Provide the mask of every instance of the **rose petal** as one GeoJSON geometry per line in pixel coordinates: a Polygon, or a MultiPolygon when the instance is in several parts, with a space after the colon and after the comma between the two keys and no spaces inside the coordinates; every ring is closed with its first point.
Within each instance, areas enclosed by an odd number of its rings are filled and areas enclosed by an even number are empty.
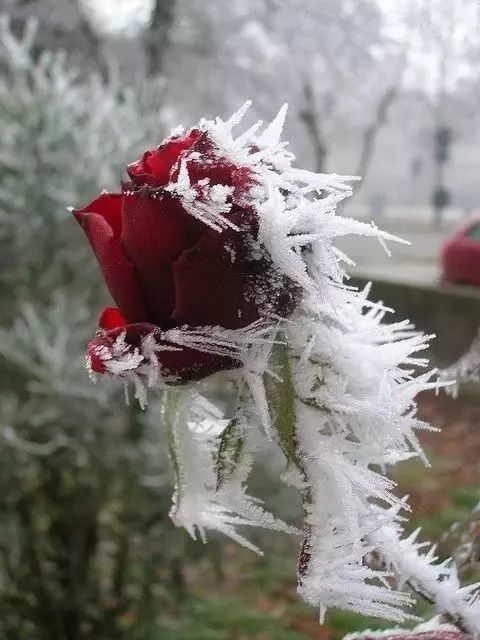
{"type": "Polygon", "coordinates": [[[148,323],[133,323],[123,327],[119,327],[106,331],[101,329],[94,338],[88,343],[87,350],[87,357],[91,370],[99,374],[109,373],[109,365],[113,362],[117,362],[134,353],[136,349],[140,352],[143,338],[150,334],[158,331],[157,327],[148,323]],[[117,339],[124,333],[124,341],[128,348],[120,353],[116,353],[117,339]]]}
{"type": "Polygon", "coordinates": [[[141,160],[129,166],[127,170],[132,180],[137,187],[146,184],[153,186],[163,186],[168,183],[172,167],[178,159],[180,154],[191,147],[200,135],[200,131],[194,129],[183,136],[169,139],[168,141],[157,148],[146,152],[143,156],[141,160]]]}
{"type": "Polygon", "coordinates": [[[186,324],[194,326],[210,325],[214,326],[219,325],[226,328],[242,328],[259,318],[254,288],[256,264],[245,259],[245,238],[242,233],[228,229],[220,233],[213,231],[208,231],[193,248],[183,252],[173,266],[173,273],[175,285],[175,307],[172,318],[177,325],[186,324]]]}
{"type": "Polygon", "coordinates": [[[99,319],[99,326],[101,329],[108,330],[119,328],[124,328],[127,324],[127,322],[121,313],[118,308],[112,307],[106,307],[102,312],[99,319]]]}
{"type": "Polygon", "coordinates": [[[150,155],[146,162],[147,169],[160,181],[164,184],[168,183],[169,176],[173,165],[178,159],[181,154],[192,146],[201,134],[199,130],[194,129],[185,136],[169,140],[168,142],[161,146],[150,155]]]}
{"type": "Polygon", "coordinates": [[[195,326],[209,325],[230,328],[241,328],[263,316],[274,314],[286,317],[292,313],[301,296],[300,288],[276,269],[266,253],[259,253],[260,248],[256,248],[254,260],[252,250],[257,234],[257,221],[254,209],[242,208],[234,205],[228,217],[240,230],[227,229],[219,233],[211,230],[205,232],[195,246],[184,252],[173,265],[175,289],[175,308],[171,318],[177,325],[188,324],[195,326]]]}
{"type": "MultiPolygon", "coordinates": [[[[254,174],[249,167],[237,165],[217,154],[214,144],[206,132],[199,136],[186,155],[188,166],[189,177],[192,184],[208,178],[211,185],[224,185],[234,187],[233,201],[240,201],[254,182],[254,174]]],[[[181,157],[171,171],[172,180],[177,180],[180,165],[181,157]]]]}
{"type": "Polygon", "coordinates": [[[99,340],[100,339],[96,338],[89,342],[87,346],[87,357],[88,369],[92,372],[100,374],[105,374],[107,371],[106,366],[106,362],[101,356],[102,351],[99,347],[105,346],[104,343],[100,344],[99,340]]]}
{"type": "MultiPolygon", "coordinates": [[[[162,375],[169,378],[178,383],[201,379],[218,371],[240,367],[240,362],[232,358],[206,353],[190,348],[167,344],[161,342],[161,333],[156,326],[149,323],[135,323],[122,328],[116,328],[109,331],[102,331],[89,342],[87,349],[87,355],[91,370],[100,374],[111,373],[112,361],[124,359],[137,350],[140,355],[145,355],[140,365],[148,365],[151,353],[147,354],[143,352],[142,339],[151,334],[155,336],[157,344],[167,347],[167,349],[157,351],[155,355],[162,375]],[[115,353],[116,340],[123,334],[127,350],[119,354],[115,353]],[[168,347],[175,347],[177,350],[168,350],[168,347]]],[[[127,369],[127,373],[133,369],[127,369]]]]}
{"type": "Polygon", "coordinates": [[[219,371],[228,370],[241,366],[241,362],[227,357],[203,352],[189,348],[184,347],[179,351],[161,351],[158,355],[159,362],[164,375],[171,376],[177,378],[179,383],[202,379],[219,371]]]}
{"type": "Polygon", "coordinates": [[[253,175],[249,168],[245,167],[238,167],[234,165],[218,159],[214,159],[211,163],[206,163],[203,158],[201,161],[191,160],[188,163],[189,180],[193,184],[205,179],[209,180],[210,185],[224,185],[233,187],[233,201],[241,201],[254,182],[253,175]]]}
{"type": "Polygon", "coordinates": [[[186,212],[181,206],[179,200],[169,194],[164,194],[154,198],[147,190],[131,194],[125,194],[123,202],[123,221],[121,242],[127,254],[135,266],[147,299],[150,314],[148,318],[161,326],[167,321],[173,309],[174,299],[173,282],[171,268],[172,263],[181,254],[184,249],[192,246],[204,231],[205,227],[186,212]]]}
{"type": "MultiPolygon", "coordinates": [[[[121,312],[130,321],[142,321],[148,316],[139,282],[133,265],[127,258],[114,229],[119,230],[115,209],[111,207],[113,200],[109,199],[109,206],[105,206],[106,202],[101,198],[80,211],[74,211],[74,215],[84,230],[91,244],[110,292],[121,312]],[[113,228],[110,223],[111,219],[116,221],[113,228]],[[99,208],[98,213],[93,209],[99,208]]],[[[120,199],[114,199],[115,202],[120,203],[120,199]]]]}
{"type": "Polygon", "coordinates": [[[127,168],[127,172],[135,186],[140,186],[152,183],[152,186],[155,186],[156,180],[150,175],[146,165],[148,158],[153,152],[153,150],[147,150],[143,155],[141,159],[134,163],[130,164],[127,168]]]}
{"type": "Polygon", "coordinates": [[[121,203],[122,197],[122,193],[103,193],[87,205],[81,209],[72,211],[74,214],[78,221],[82,224],[80,219],[83,214],[94,213],[98,214],[104,218],[111,228],[115,237],[119,238],[121,231],[122,218],[121,214],[122,208],[121,203]]]}

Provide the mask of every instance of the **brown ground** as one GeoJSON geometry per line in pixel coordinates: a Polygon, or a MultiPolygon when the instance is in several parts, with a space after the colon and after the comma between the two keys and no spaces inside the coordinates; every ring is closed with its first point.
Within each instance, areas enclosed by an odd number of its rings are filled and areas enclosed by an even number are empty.
{"type": "Polygon", "coordinates": [[[480,434],[480,399],[466,397],[455,399],[441,392],[437,397],[432,391],[421,395],[418,399],[418,416],[441,431],[437,432],[425,432],[420,435],[420,439],[429,456],[432,466],[425,475],[425,480],[419,487],[406,487],[409,491],[415,511],[421,513],[431,513],[450,505],[448,494],[451,487],[468,485],[479,486],[480,434]]]}

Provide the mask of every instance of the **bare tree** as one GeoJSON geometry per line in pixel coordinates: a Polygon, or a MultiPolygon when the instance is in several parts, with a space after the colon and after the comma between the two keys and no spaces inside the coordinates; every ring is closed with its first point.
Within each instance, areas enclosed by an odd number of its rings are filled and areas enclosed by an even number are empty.
{"type": "Polygon", "coordinates": [[[359,160],[355,174],[364,179],[368,172],[374,153],[376,141],[381,130],[388,120],[388,115],[391,107],[399,95],[399,86],[395,85],[387,88],[378,101],[373,120],[365,129],[362,135],[362,142],[359,160]]]}
{"type": "Polygon", "coordinates": [[[324,132],[322,128],[321,117],[319,113],[315,99],[313,88],[311,82],[306,81],[303,89],[304,99],[304,105],[298,114],[305,126],[314,151],[315,163],[315,168],[319,173],[324,172],[326,168],[327,151],[327,143],[324,132]]]}
{"type": "Polygon", "coordinates": [[[108,76],[108,64],[104,56],[103,45],[101,38],[88,18],[82,5],[81,0],[69,0],[70,3],[74,8],[78,16],[78,29],[87,46],[91,58],[97,68],[104,79],[108,76]]]}
{"type": "Polygon", "coordinates": [[[411,34],[415,47],[424,54],[418,59],[428,61],[428,68],[417,69],[422,76],[425,96],[430,108],[432,123],[432,155],[433,175],[431,200],[435,223],[440,224],[443,211],[450,202],[450,193],[448,188],[446,171],[452,141],[455,134],[456,113],[451,107],[453,97],[466,74],[471,76],[476,66],[472,58],[474,53],[479,51],[477,34],[480,21],[480,8],[476,0],[450,0],[447,4],[441,0],[417,0],[416,6],[418,27],[414,28],[411,34]]]}
{"type": "Polygon", "coordinates": [[[156,0],[154,6],[150,23],[144,35],[145,51],[146,56],[147,72],[150,76],[161,74],[164,70],[165,62],[165,55],[170,42],[170,36],[171,30],[174,24],[177,0],[156,0]]]}
{"type": "MultiPolygon", "coordinates": [[[[302,107],[299,112],[300,121],[303,125],[313,152],[315,169],[322,172],[326,169],[329,145],[339,132],[345,132],[351,126],[365,128],[362,156],[362,167],[368,164],[373,153],[377,133],[385,122],[390,104],[396,95],[383,89],[385,72],[380,62],[384,56],[377,56],[380,50],[387,56],[387,43],[383,34],[383,16],[378,3],[373,0],[366,0],[356,3],[354,11],[347,1],[317,3],[298,0],[282,6],[283,12],[278,11],[276,17],[276,35],[280,43],[289,42],[289,48],[282,73],[289,74],[292,93],[295,89],[302,97],[302,107]],[[368,117],[373,108],[376,114],[371,123],[368,117]],[[378,82],[372,83],[370,79],[382,75],[378,82]],[[375,98],[380,90],[381,94],[376,103],[375,98]],[[303,83],[298,87],[298,78],[303,83]]],[[[295,95],[291,101],[299,100],[295,95]]]]}

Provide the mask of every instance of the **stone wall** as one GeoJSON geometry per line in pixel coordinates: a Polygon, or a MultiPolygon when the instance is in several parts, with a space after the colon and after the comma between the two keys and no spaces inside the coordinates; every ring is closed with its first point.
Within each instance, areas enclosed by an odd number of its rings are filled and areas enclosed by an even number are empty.
{"type": "MultiPolygon", "coordinates": [[[[432,341],[429,355],[433,364],[440,366],[448,366],[458,359],[468,348],[480,326],[480,289],[468,287],[429,285],[414,285],[382,280],[373,281],[371,300],[382,300],[387,307],[395,309],[395,313],[388,314],[392,321],[407,319],[411,320],[417,328],[427,333],[437,335],[432,341]]],[[[366,283],[365,279],[357,278],[352,283],[361,287],[366,283]]]]}

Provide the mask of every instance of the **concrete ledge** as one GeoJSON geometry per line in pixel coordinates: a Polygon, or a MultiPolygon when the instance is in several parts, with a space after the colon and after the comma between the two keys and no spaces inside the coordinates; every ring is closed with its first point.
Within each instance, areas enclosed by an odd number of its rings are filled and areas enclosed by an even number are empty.
{"type": "MultiPolygon", "coordinates": [[[[380,300],[387,306],[394,309],[395,313],[390,315],[393,321],[408,319],[414,323],[416,327],[427,333],[436,335],[428,354],[434,364],[438,366],[448,366],[460,357],[468,348],[480,326],[480,288],[439,285],[416,285],[382,279],[373,281],[371,299],[380,300]]],[[[359,275],[349,281],[360,288],[370,280],[359,275]]]]}

